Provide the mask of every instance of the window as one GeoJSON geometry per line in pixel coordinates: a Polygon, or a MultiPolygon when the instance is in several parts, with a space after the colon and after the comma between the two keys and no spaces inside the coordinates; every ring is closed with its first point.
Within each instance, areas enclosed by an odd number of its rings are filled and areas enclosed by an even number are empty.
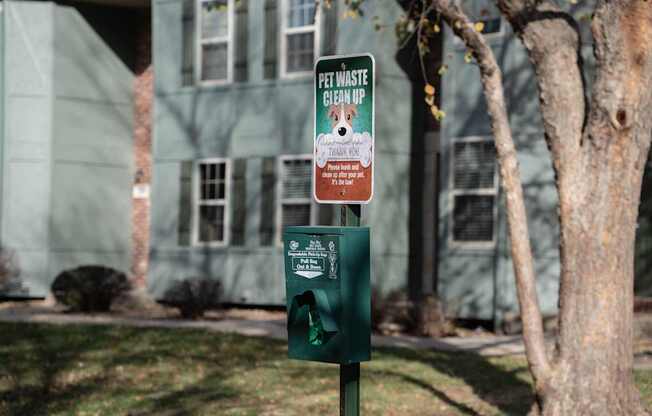
{"type": "Polygon", "coordinates": [[[280,220],[276,223],[280,225],[277,231],[277,241],[280,242],[282,238],[282,231],[285,226],[308,225],[313,224],[315,209],[313,208],[312,195],[312,172],[313,164],[311,156],[284,156],[280,158],[280,165],[279,169],[280,175],[278,194],[279,196],[278,201],[279,205],[278,214],[280,220]]]}
{"type": "Polygon", "coordinates": [[[233,77],[233,44],[232,46],[234,19],[234,0],[198,0],[196,13],[198,26],[196,31],[197,41],[197,50],[196,79],[205,84],[219,84],[231,82],[233,77]]]}
{"type": "Polygon", "coordinates": [[[306,75],[311,73],[319,45],[318,14],[319,9],[314,0],[283,0],[281,42],[281,76],[290,77],[300,75],[306,75]]]}
{"type": "Polygon", "coordinates": [[[496,176],[496,155],[493,141],[480,138],[468,138],[454,141],[452,149],[452,218],[451,237],[453,242],[459,243],[484,245],[494,243],[494,227],[496,215],[496,199],[497,195],[496,176]]]}
{"type": "Polygon", "coordinates": [[[196,179],[195,183],[196,188],[195,227],[194,240],[196,244],[221,245],[227,244],[229,231],[228,222],[228,198],[230,185],[228,180],[229,176],[229,164],[227,160],[221,159],[212,159],[197,162],[195,171],[196,179]]]}
{"type": "MultiPolygon", "coordinates": [[[[459,0],[460,5],[471,21],[475,23],[479,22],[483,23],[482,33],[485,35],[498,35],[502,34],[503,28],[502,18],[500,12],[493,2],[486,0],[459,0]]],[[[458,37],[453,38],[458,42],[461,43],[458,37]]]]}

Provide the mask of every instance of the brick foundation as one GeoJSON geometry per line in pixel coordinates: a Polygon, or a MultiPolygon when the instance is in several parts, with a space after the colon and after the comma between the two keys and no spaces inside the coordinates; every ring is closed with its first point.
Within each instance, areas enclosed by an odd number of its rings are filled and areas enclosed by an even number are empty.
{"type": "MultiPolygon", "coordinates": [[[[143,12],[142,24],[137,41],[137,58],[135,70],[134,91],[134,154],[135,158],[134,185],[150,187],[151,181],[151,146],[153,87],[153,70],[151,56],[151,18],[149,12],[143,12]]],[[[145,288],[148,266],[149,236],[150,210],[150,197],[148,193],[146,196],[134,196],[132,200],[132,258],[131,277],[134,288],[145,288]]]]}

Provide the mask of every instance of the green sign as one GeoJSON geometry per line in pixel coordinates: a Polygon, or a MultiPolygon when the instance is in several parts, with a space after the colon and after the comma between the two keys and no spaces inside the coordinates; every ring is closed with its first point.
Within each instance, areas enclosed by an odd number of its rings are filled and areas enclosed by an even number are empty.
{"type": "Polygon", "coordinates": [[[345,203],[352,204],[367,203],[371,201],[373,193],[374,151],[374,60],[371,54],[335,56],[319,58],[315,66],[315,105],[314,166],[313,170],[314,198],[321,203],[345,203]]]}
{"type": "Polygon", "coordinates": [[[338,262],[339,240],[336,236],[321,236],[312,238],[303,236],[298,236],[288,243],[288,248],[287,255],[290,259],[290,263],[291,269],[295,276],[310,279],[321,277],[326,277],[330,279],[338,279],[338,262]]]}
{"type": "Polygon", "coordinates": [[[288,354],[290,358],[345,364],[370,360],[370,258],[369,229],[361,227],[287,227],[283,235],[284,247],[288,340],[288,354]]]}

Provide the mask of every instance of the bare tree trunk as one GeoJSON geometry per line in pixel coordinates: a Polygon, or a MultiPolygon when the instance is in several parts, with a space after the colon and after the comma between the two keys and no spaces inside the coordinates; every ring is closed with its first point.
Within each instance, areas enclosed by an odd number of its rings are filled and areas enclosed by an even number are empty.
{"type": "Polygon", "coordinates": [[[611,416],[648,414],[642,406],[633,378],[633,317],[634,243],[643,172],[650,145],[652,88],[652,2],[644,0],[598,0],[593,21],[597,74],[594,82],[590,109],[586,101],[579,50],[580,42],[576,22],[549,0],[495,0],[527,48],[537,76],[545,134],[555,170],[560,203],[561,259],[560,294],[560,332],[554,357],[546,357],[534,284],[531,255],[519,181],[513,178],[518,173],[511,134],[505,113],[502,80],[492,52],[459,7],[451,0],[434,0],[432,4],[474,55],[478,63],[492,124],[506,196],[513,258],[528,361],[534,380],[537,399],[532,413],[547,416],[611,416]]]}
{"type": "Polygon", "coordinates": [[[591,192],[576,198],[574,212],[583,213],[563,222],[563,248],[566,257],[575,259],[571,268],[565,268],[562,278],[566,283],[560,297],[562,308],[557,357],[548,391],[537,392],[541,398],[541,414],[546,415],[629,415],[644,414],[633,379],[633,323],[633,257],[638,204],[632,202],[639,199],[641,171],[644,161],[637,167],[638,160],[643,152],[631,152],[629,157],[619,157],[620,146],[612,146],[608,151],[604,151],[592,161],[584,176],[585,185],[591,192]]]}
{"type": "Polygon", "coordinates": [[[565,251],[580,256],[572,273],[562,277],[573,282],[565,287],[572,289],[562,294],[564,310],[560,329],[558,357],[548,391],[540,391],[542,415],[633,415],[643,413],[633,378],[632,314],[633,306],[633,261],[634,241],[637,212],[636,205],[622,202],[638,199],[638,190],[624,179],[633,177],[630,168],[598,165],[588,173],[585,179],[599,185],[587,200],[577,203],[585,208],[598,204],[605,208],[595,213],[587,209],[582,217],[565,222],[564,231],[565,251]]]}
{"type": "Polygon", "coordinates": [[[633,379],[633,267],[635,234],[642,175],[649,144],[639,147],[637,143],[650,143],[649,127],[634,129],[621,134],[597,117],[588,128],[596,134],[601,130],[603,135],[590,138],[586,169],[581,184],[587,192],[578,191],[576,199],[571,199],[574,216],[566,218],[562,225],[562,248],[565,258],[572,259],[572,266],[563,268],[563,289],[560,294],[561,314],[557,356],[548,390],[537,392],[541,398],[541,414],[548,416],[557,415],[629,415],[646,414],[643,409],[633,379]]]}
{"type": "Polygon", "coordinates": [[[652,33],[648,25],[652,17],[652,4],[640,0],[599,2],[593,22],[597,70],[588,122],[583,132],[580,157],[574,162],[580,168],[581,176],[572,178],[572,185],[564,190],[568,196],[561,214],[561,251],[563,261],[560,296],[560,331],[558,343],[558,360],[551,385],[556,387],[543,402],[542,414],[547,415],[628,415],[645,414],[633,378],[633,298],[635,234],[643,173],[650,142],[651,69],[652,33]]]}

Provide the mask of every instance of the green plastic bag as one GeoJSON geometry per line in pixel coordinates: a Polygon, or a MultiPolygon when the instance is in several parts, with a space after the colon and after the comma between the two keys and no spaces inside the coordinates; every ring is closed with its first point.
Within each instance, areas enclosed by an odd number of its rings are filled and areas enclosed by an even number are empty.
{"type": "Polygon", "coordinates": [[[308,336],[310,344],[318,346],[323,344],[324,340],[324,331],[323,326],[321,320],[317,311],[313,309],[312,304],[310,310],[308,311],[309,325],[309,331],[308,336]]]}

